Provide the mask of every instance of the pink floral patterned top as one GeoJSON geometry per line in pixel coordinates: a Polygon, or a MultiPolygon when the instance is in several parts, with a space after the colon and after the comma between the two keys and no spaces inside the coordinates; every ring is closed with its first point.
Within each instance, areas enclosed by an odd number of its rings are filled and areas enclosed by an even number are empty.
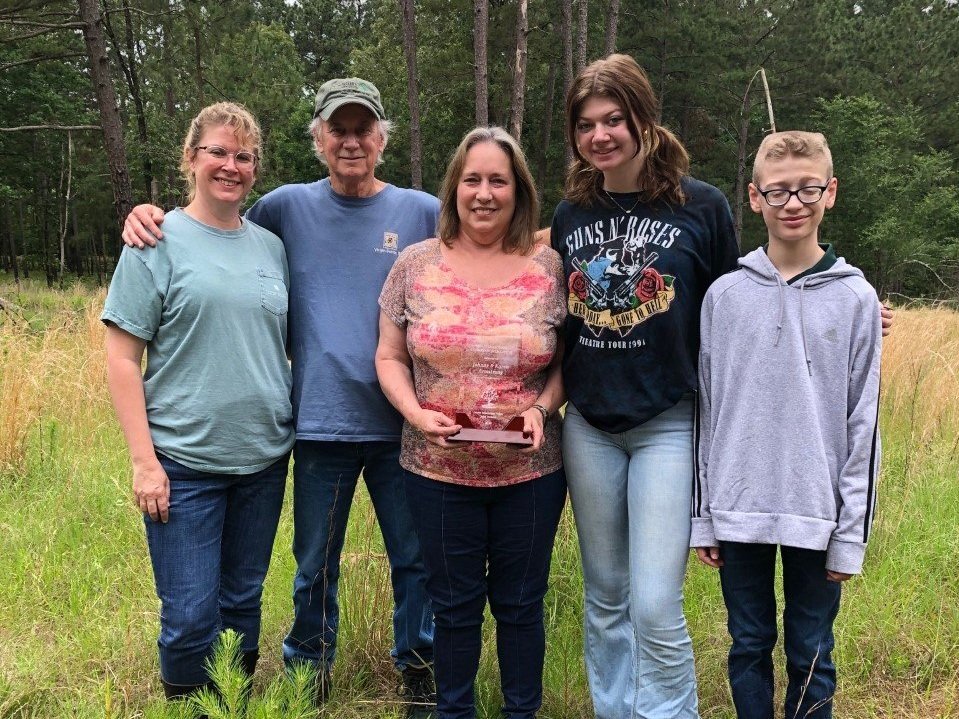
{"type": "MultiPolygon", "coordinates": [[[[557,348],[558,331],[566,315],[566,288],[560,256],[548,246],[537,246],[524,272],[509,282],[496,288],[475,288],[462,281],[443,260],[438,239],[430,239],[405,249],[395,262],[379,298],[380,307],[391,320],[406,331],[407,346],[412,359],[415,390],[420,406],[454,417],[457,412],[465,412],[476,428],[502,429],[509,419],[532,406],[545,385],[547,370],[557,348]]],[[[471,486],[502,486],[527,481],[559,469],[562,465],[560,441],[561,419],[555,414],[547,423],[543,445],[539,452],[526,454],[502,443],[465,443],[446,449],[430,442],[408,423],[404,423],[400,463],[407,470],[436,480],[471,486]]]]}

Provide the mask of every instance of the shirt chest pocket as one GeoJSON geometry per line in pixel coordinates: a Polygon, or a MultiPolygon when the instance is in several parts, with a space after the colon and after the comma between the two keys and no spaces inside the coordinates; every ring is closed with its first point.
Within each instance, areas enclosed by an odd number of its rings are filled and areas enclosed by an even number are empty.
{"type": "Polygon", "coordinates": [[[285,315],[288,310],[288,291],[281,271],[258,268],[257,270],[261,307],[276,315],[285,315]]]}

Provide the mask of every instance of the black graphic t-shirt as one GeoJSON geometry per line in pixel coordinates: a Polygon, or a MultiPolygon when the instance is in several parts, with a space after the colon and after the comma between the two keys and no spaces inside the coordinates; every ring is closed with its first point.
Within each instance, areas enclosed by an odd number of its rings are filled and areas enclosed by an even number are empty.
{"type": "Polygon", "coordinates": [[[634,428],[676,404],[683,395],[697,389],[700,307],[706,290],[716,278],[734,269],[739,255],[728,201],[717,188],[687,177],[682,184],[688,200],[683,206],[637,203],[638,194],[612,194],[613,203],[585,207],[562,201],[555,211],[551,233],[552,243],[563,259],[569,292],[563,373],[568,398],[588,422],[602,431],[618,433],[634,428]]]}

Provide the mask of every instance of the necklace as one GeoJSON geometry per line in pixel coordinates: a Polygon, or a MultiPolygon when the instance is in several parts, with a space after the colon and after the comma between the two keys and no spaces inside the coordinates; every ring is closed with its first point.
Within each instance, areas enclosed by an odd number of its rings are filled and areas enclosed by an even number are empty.
{"type": "Polygon", "coordinates": [[[604,189],[603,191],[609,199],[614,205],[627,215],[631,215],[633,211],[638,205],[641,199],[641,195],[637,196],[637,199],[629,209],[627,209],[621,205],[616,200],[609,191],[604,189]]]}

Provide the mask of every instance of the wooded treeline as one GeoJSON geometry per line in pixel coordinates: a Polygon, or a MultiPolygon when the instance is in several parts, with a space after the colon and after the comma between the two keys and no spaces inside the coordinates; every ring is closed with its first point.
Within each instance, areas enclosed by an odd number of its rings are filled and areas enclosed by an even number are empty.
{"type": "Polygon", "coordinates": [[[572,73],[613,49],[631,54],[646,68],[662,102],[662,122],[680,135],[692,155],[694,175],[723,189],[730,201],[747,250],[764,241],[762,227],[743,202],[754,150],[770,125],[758,69],[765,68],[778,129],[801,128],[825,131],[833,150],[840,191],[838,206],[827,219],[823,236],[863,269],[882,294],[955,298],[959,278],[959,1],[798,0],[491,0],[227,0],[205,3],[176,0],[1,0],[0,19],[0,269],[18,275],[39,274],[55,285],[71,272],[106,279],[118,252],[118,215],[135,202],[154,200],[167,207],[180,202],[183,185],[176,170],[185,125],[202,105],[222,99],[241,100],[257,115],[265,132],[265,160],[255,194],[288,182],[313,181],[322,175],[306,134],[316,87],[333,76],[359,75],[379,86],[388,115],[397,123],[379,173],[384,180],[436,192],[447,159],[464,133],[477,122],[499,123],[520,137],[544,196],[544,224],[561,194],[565,161],[563,101],[572,73]]]}

